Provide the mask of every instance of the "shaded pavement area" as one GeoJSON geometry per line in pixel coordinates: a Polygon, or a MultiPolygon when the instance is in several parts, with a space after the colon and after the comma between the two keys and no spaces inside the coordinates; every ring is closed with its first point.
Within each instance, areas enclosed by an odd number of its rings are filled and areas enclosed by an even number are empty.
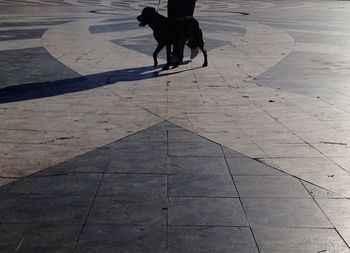
{"type": "Polygon", "coordinates": [[[332,194],[322,189],[304,182],[168,122],[163,122],[128,137],[54,166],[1,188],[0,195],[0,245],[3,252],[188,252],[259,252],[258,248],[272,247],[275,252],[283,252],[285,247],[293,247],[296,252],[305,250],[305,244],[310,252],[325,248],[332,249],[333,252],[346,252],[347,247],[332,227],[330,220],[317,205],[328,205],[332,202],[317,198],[319,194],[332,194]],[[272,223],[275,228],[265,227],[272,223]],[[304,243],[298,245],[294,242],[304,243]]]}

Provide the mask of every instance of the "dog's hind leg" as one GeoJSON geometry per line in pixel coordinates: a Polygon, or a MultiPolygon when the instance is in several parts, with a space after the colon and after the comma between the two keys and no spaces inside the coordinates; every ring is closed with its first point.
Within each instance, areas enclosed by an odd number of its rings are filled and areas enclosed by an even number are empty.
{"type": "Polygon", "coordinates": [[[167,44],[166,47],[167,61],[166,65],[161,69],[163,70],[168,70],[170,68],[171,64],[171,44],[167,44]]]}
{"type": "MultiPolygon", "coordinates": [[[[183,63],[184,52],[184,48],[186,43],[186,41],[181,41],[176,44],[177,51],[176,49],[176,57],[178,58],[177,62],[173,65],[174,68],[178,67],[181,63],[183,63]]],[[[175,49],[175,44],[174,47],[175,49]]]]}
{"type": "Polygon", "coordinates": [[[204,56],[204,62],[202,66],[203,67],[207,67],[208,65],[207,54],[207,50],[205,48],[204,43],[201,43],[200,42],[199,47],[202,52],[204,56]]]}
{"type": "Polygon", "coordinates": [[[154,63],[154,67],[157,67],[158,65],[157,56],[159,52],[163,49],[165,45],[163,44],[161,44],[159,43],[153,54],[154,63]]]}
{"type": "Polygon", "coordinates": [[[203,33],[201,28],[198,22],[198,28],[196,32],[195,33],[194,37],[197,42],[198,42],[198,46],[202,52],[204,56],[204,62],[202,66],[203,67],[207,67],[208,65],[207,55],[207,51],[205,47],[205,42],[203,37],[203,33]]]}

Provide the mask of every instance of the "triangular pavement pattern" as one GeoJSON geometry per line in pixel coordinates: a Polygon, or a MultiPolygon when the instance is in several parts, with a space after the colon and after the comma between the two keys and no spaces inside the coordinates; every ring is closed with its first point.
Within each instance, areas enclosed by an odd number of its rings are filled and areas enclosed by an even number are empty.
{"type": "MultiPolygon", "coordinates": [[[[332,227],[300,181],[263,164],[166,121],[165,121],[130,136],[0,188],[0,252],[152,252],[247,252],[251,253],[258,252],[259,243],[264,243],[264,238],[255,238],[255,228],[261,234],[260,226],[283,228],[289,227],[298,228],[312,227],[327,228],[332,227]]],[[[320,233],[314,230],[307,231],[307,235],[320,233]]]]}

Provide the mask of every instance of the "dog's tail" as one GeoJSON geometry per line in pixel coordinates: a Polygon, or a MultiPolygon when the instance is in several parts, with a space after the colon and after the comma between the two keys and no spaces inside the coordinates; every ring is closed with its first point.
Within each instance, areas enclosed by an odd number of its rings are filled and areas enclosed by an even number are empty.
{"type": "Polygon", "coordinates": [[[201,27],[198,21],[196,19],[197,23],[196,21],[196,27],[193,33],[193,37],[190,39],[193,40],[193,46],[200,47],[204,47],[205,43],[203,35],[203,32],[201,27]]]}

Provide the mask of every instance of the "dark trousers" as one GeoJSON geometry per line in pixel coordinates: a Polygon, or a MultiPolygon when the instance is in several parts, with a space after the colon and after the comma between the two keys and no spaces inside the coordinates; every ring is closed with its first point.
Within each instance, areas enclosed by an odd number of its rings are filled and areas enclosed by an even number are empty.
{"type": "MultiPolygon", "coordinates": [[[[187,16],[193,16],[195,7],[195,4],[196,0],[168,0],[167,10],[168,18],[172,18],[174,19],[187,16]]],[[[191,39],[190,39],[187,44],[189,48],[193,49],[197,47],[196,42],[191,39]]]]}
{"type": "Polygon", "coordinates": [[[168,17],[171,18],[178,18],[188,16],[193,16],[195,7],[195,4],[196,0],[168,0],[168,7],[167,5],[168,17]]]}

